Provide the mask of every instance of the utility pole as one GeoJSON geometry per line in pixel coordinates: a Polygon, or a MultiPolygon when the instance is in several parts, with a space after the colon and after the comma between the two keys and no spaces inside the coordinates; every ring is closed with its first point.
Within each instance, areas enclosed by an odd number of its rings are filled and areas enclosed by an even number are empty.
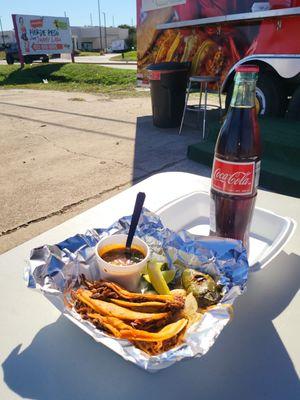
{"type": "Polygon", "coordinates": [[[106,16],[105,12],[102,12],[102,13],[104,17],[104,24],[105,40],[105,52],[107,52],[107,36],[106,21],[106,16]]]}
{"type": "Polygon", "coordinates": [[[114,16],[112,16],[112,20],[113,24],[112,23],[113,27],[115,27],[115,23],[114,16]]]}
{"type": "Polygon", "coordinates": [[[100,47],[100,51],[104,50],[103,49],[102,37],[101,26],[101,17],[100,4],[100,0],[98,0],[98,11],[99,27],[99,33],[100,47]]]}
{"type": "Polygon", "coordinates": [[[2,24],[1,15],[0,18],[0,25],[2,37],[3,47],[4,49],[6,47],[4,35],[2,24]]]}
{"type": "MultiPolygon", "coordinates": [[[[72,44],[71,59],[72,63],[75,63],[75,40],[72,36],[72,35],[71,33],[72,40],[72,44]]],[[[65,10],[64,13],[64,17],[67,18],[67,14],[65,10]]],[[[71,27],[69,27],[69,28],[71,32],[71,27]]]]}
{"type": "Polygon", "coordinates": [[[93,25],[92,12],[91,14],[90,12],[90,21],[92,27],[93,25]]]}

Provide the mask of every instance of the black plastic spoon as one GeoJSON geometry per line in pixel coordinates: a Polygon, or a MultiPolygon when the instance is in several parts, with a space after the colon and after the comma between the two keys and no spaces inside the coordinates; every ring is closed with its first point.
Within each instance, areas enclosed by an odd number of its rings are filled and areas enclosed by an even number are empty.
{"type": "Polygon", "coordinates": [[[132,216],[131,222],[127,239],[126,244],[125,253],[128,260],[131,256],[131,247],[133,239],[141,213],[145,199],[146,195],[142,192],[139,192],[137,195],[133,213],[132,216]]]}

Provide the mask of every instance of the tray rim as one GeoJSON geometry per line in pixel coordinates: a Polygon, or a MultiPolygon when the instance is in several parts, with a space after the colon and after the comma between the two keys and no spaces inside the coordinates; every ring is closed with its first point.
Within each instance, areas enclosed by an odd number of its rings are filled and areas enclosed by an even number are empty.
{"type": "MultiPolygon", "coordinates": [[[[291,238],[295,231],[297,226],[297,222],[293,218],[277,214],[274,212],[261,207],[255,207],[255,210],[257,210],[285,221],[286,225],[279,235],[273,242],[275,246],[273,250],[267,251],[265,255],[249,268],[249,272],[255,272],[260,270],[266,267],[281,251],[291,238]]],[[[200,194],[209,197],[209,192],[200,190],[198,191],[193,191],[189,193],[179,197],[171,201],[160,207],[154,211],[160,217],[162,213],[173,205],[196,194],[200,194]]]]}

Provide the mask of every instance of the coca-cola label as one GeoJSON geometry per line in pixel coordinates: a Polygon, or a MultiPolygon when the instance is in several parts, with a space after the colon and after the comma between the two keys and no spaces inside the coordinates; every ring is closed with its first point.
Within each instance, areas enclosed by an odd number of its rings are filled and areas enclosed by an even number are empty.
{"type": "Polygon", "coordinates": [[[212,177],[212,188],[217,191],[227,194],[241,195],[245,195],[252,194],[256,183],[258,183],[258,179],[255,179],[256,171],[256,167],[255,162],[243,162],[245,163],[226,161],[222,160],[215,157],[214,161],[212,177]]]}

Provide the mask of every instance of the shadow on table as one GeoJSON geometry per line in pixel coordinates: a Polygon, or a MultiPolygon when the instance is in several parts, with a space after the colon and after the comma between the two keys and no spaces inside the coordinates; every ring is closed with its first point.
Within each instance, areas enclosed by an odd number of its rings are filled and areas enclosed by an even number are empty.
{"type": "Polygon", "coordinates": [[[285,347],[272,322],[289,304],[298,290],[300,281],[300,257],[294,254],[288,255],[282,252],[265,270],[250,274],[248,292],[237,301],[234,320],[224,331],[208,354],[200,359],[194,359],[182,362],[155,374],[149,374],[128,363],[105,347],[97,344],[64,317],[60,317],[56,322],[40,330],[26,349],[20,353],[20,345],[12,351],[3,364],[4,380],[10,389],[22,397],[41,400],[112,399],[185,399],[211,399],[256,400],[265,399],[276,400],[300,398],[299,381],[292,362],[285,347]]]}

